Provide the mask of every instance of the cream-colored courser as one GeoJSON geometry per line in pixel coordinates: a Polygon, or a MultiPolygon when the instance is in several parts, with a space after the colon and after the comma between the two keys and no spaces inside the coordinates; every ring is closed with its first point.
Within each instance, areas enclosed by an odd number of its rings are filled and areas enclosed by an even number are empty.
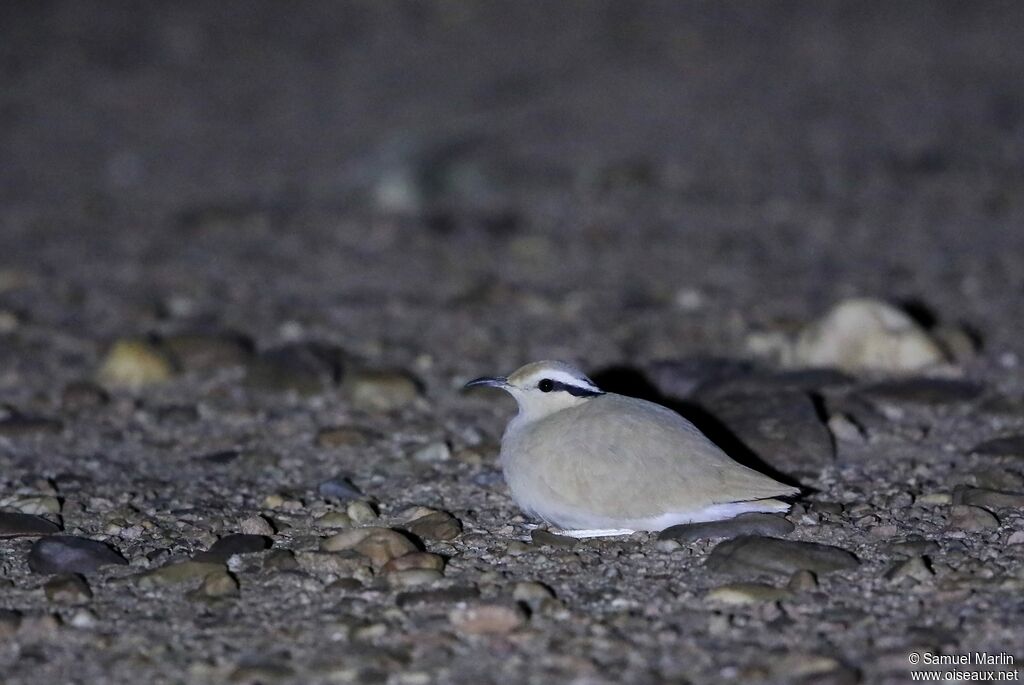
{"type": "Polygon", "coordinates": [[[517,401],[520,413],[509,422],[503,437],[500,457],[504,475],[515,500],[525,511],[577,537],[620,535],[640,531],[658,531],[676,524],[726,519],[747,512],[786,512],[790,505],[774,498],[797,494],[798,490],[733,461],[691,423],[668,408],[643,400],[602,391],[579,370],[563,362],[542,361],[526,365],[507,377],[479,378],[465,386],[493,386],[509,392],[517,401]]]}

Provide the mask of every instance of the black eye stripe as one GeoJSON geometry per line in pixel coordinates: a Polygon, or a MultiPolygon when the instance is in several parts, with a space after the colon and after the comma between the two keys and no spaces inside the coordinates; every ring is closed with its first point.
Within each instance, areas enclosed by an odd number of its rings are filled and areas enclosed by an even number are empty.
{"type": "MultiPolygon", "coordinates": [[[[604,394],[602,391],[569,384],[558,381],[551,381],[552,386],[550,391],[564,391],[576,397],[591,397],[604,394]]],[[[548,393],[549,391],[541,389],[548,393]]]]}

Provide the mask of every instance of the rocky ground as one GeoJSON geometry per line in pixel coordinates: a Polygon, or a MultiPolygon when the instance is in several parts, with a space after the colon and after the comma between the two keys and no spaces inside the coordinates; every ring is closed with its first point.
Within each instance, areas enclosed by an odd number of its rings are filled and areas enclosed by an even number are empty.
{"type": "Polygon", "coordinates": [[[909,683],[911,653],[1007,652],[1024,660],[1024,230],[1023,12],[1017,3],[598,4],[371,4],[181,3],[170,6],[8,2],[0,11],[0,673],[3,683],[74,682],[686,683],[909,683]],[[510,500],[495,458],[512,403],[501,395],[459,390],[466,380],[544,358],[578,360],[604,388],[660,400],[687,414],[733,455],[806,487],[790,514],[580,543],[532,526],[510,500]]]}

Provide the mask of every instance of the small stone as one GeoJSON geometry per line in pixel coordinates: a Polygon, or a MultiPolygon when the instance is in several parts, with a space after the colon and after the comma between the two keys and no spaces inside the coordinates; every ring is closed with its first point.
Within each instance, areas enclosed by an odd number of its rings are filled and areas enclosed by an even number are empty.
{"type": "Polygon", "coordinates": [[[396,598],[396,604],[399,608],[403,609],[440,604],[452,604],[474,600],[479,597],[479,591],[474,587],[463,586],[465,587],[453,587],[438,589],[414,591],[399,594],[396,598]]]}
{"type": "Polygon", "coordinates": [[[6,640],[12,638],[18,632],[22,619],[21,614],[17,611],[5,609],[0,609],[0,640],[6,640]]]}
{"type": "Polygon", "coordinates": [[[782,517],[766,513],[745,513],[728,520],[684,524],[673,526],[662,531],[657,538],[662,540],[673,539],[688,542],[711,538],[732,538],[742,535],[756,535],[777,536],[790,534],[795,528],[793,523],[782,517]]]}
{"type": "Polygon", "coordinates": [[[109,402],[109,396],[103,388],[88,381],[76,381],[65,386],[61,395],[61,406],[63,410],[72,413],[77,413],[101,407],[109,402]]]}
{"type": "Polygon", "coordinates": [[[483,604],[460,605],[449,613],[449,619],[455,629],[459,632],[466,635],[502,635],[507,634],[523,626],[526,621],[525,612],[517,605],[483,604]]]}
{"type": "Polygon", "coordinates": [[[839,303],[821,319],[805,327],[799,334],[793,347],[791,360],[794,365],[814,367],[837,367],[848,372],[876,371],[903,373],[917,370],[945,362],[946,356],[941,347],[905,312],[882,301],[854,297],[839,303]]]}
{"type": "Polygon", "coordinates": [[[361,555],[353,553],[347,555],[339,553],[304,551],[295,553],[295,559],[301,569],[318,576],[324,575],[361,578],[369,576],[369,568],[365,558],[361,555]]]}
{"type": "Polygon", "coordinates": [[[347,378],[344,385],[349,400],[356,409],[369,412],[389,412],[405,407],[417,399],[420,394],[419,385],[411,376],[403,371],[380,370],[376,371],[362,370],[353,373],[347,378]]]}
{"type": "Polygon", "coordinates": [[[554,592],[547,586],[541,583],[532,581],[517,582],[513,589],[512,596],[513,600],[526,604],[532,611],[536,611],[544,602],[555,598],[554,592]]]}
{"type": "Polygon", "coordinates": [[[428,540],[447,541],[457,538],[462,531],[461,523],[456,518],[445,512],[437,511],[413,520],[406,524],[406,529],[417,537],[428,540]]]}
{"type": "Polygon", "coordinates": [[[23,514],[36,515],[56,515],[61,513],[61,505],[58,498],[50,496],[29,495],[31,496],[19,496],[6,500],[6,504],[23,514]]]}
{"type": "Polygon", "coordinates": [[[320,483],[318,486],[318,492],[322,497],[342,503],[360,499],[364,497],[363,493],[347,478],[339,476],[320,483]]]}
{"type": "Polygon", "coordinates": [[[392,559],[418,551],[415,545],[407,538],[395,530],[378,527],[367,527],[348,530],[325,539],[321,543],[321,550],[329,552],[353,550],[369,559],[375,568],[380,569],[392,559]]]}
{"type": "Polygon", "coordinates": [[[45,640],[52,638],[61,628],[61,621],[59,616],[47,613],[35,615],[27,615],[22,617],[18,633],[19,637],[28,641],[45,640]]]}
{"type": "Polygon", "coordinates": [[[247,380],[248,385],[255,390],[273,393],[282,393],[293,392],[305,396],[315,395],[323,391],[341,375],[340,353],[337,349],[312,343],[295,343],[267,350],[259,354],[251,360],[248,367],[247,380]]]}
{"type": "Polygon", "coordinates": [[[382,571],[384,574],[416,569],[423,570],[431,570],[441,572],[444,568],[444,559],[438,555],[424,552],[413,552],[390,560],[383,566],[382,571]]]}
{"type": "Polygon", "coordinates": [[[985,441],[977,445],[970,450],[971,453],[985,456],[1014,457],[1024,458],[1024,434],[1005,436],[985,441]]]}
{"type": "Polygon", "coordinates": [[[254,534],[231,534],[217,540],[207,551],[197,553],[193,558],[194,561],[204,563],[225,564],[231,556],[238,554],[251,554],[261,552],[271,547],[272,541],[266,536],[254,534]]]}
{"type": "Polygon", "coordinates": [[[336,449],[346,447],[357,447],[366,445],[377,435],[371,431],[363,428],[351,426],[323,428],[318,432],[315,443],[318,447],[329,449],[336,449]]]}
{"type": "Polygon", "coordinates": [[[218,570],[205,576],[199,591],[203,596],[213,598],[235,596],[239,595],[239,584],[236,578],[225,570],[218,570]]]}
{"type": "Polygon", "coordinates": [[[1016,531],[1010,535],[1007,540],[1007,544],[1011,545],[1024,544],[1024,530],[1020,531],[1016,531]]]}
{"type": "Polygon", "coordinates": [[[866,431],[851,417],[845,414],[838,413],[829,417],[827,424],[829,429],[837,440],[843,442],[861,444],[865,442],[866,438],[866,431]]]}
{"type": "Polygon", "coordinates": [[[265,537],[269,537],[275,534],[273,526],[265,517],[259,515],[255,515],[243,520],[240,524],[240,529],[243,534],[265,537]]]}
{"type": "Polygon", "coordinates": [[[60,532],[60,527],[44,518],[34,515],[22,513],[0,512],[0,538],[36,537],[54,534],[60,532]]]}
{"type": "Polygon", "coordinates": [[[813,572],[806,570],[797,570],[790,576],[787,586],[792,592],[805,592],[813,590],[818,587],[818,581],[817,577],[813,572]]]}
{"type": "Polygon", "coordinates": [[[180,584],[201,579],[213,573],[226,572],[224,565],[218,563],[189,561],[170,563],[136,577],[139,587],[150,588],[180,584]]]}
{"type": "Polygon", "coordinates": [[[318,528],[325,529],[347,528],[352,526],[353,522],[350,516],[346,513],[333,511],[334,512],[328,512],[316,519],[315,524],[318,528]]]}
{"type": "Polygon", "coordinates": [[[909,578],[921,582],[930,580],[934,575],[933,571],[925,558],[921,556],[915,556],[895,564],[885,573],[885,578],[892,581],[899,581],[905,578],[909,578]]]}
{"type": "Polygon", "coordinates": [[[951,507],[948,527],[953,530],[974,531],[980,531],[998,528],[999,522],[995,515],[977,506],[963,505],[955,505],[951,507]]]}
{"type": "Polygon", "coordinates": [[[709,600],[718,601],[726,604],[739,605],[764,602],[773,602],[790,597],[792,594],[789,590],[758,583],[735,583],[718,587],[709,592],[707,596],[709,600]]]}
{"type": "Polygon", "coordinates": [[[68,624],[75,628],[85,630],[95,628],[99,622],[98,618],[95,613],[87,609],[80,609],[74,613],[68,624]]]}
{"type": "Polygon", "coordinates": [[[409,569],[405,570],[397,571],[388,574],[387,579],[390,586],[396,588],[406,588],[434,583],[444,578],[443,574],[439,571],[432,569],[409,569]]]}
{"type": "Polygon", "coordinates": [[[952,495],[949,493],[929,493],[917,498],[914,503],[916,503],[928,506],[948,505],[952,503],[952,495]]]}
{"type": "Polygon", "coordinates": [[[993,509],[1016,508],[1024,508],[1024,494],[981,488],[962,486],[955,489],[952,498],[954,504],[962,504],[993,509]]]}
{"type": "Polygon", "coordinates": [[[28,566],[34,573],[45,574],[64,574],[68,573],[87,574],[107,565],[127,565],[128,563],[121,554],[105,543],[81,537],[62,535],[55,535],[42,538],[34,543],[28,555],[28,566]]]}
{"type": "Polygon", "coordinates": [[[97,379],[100,384],[106,387],[134,390],[168,381],[173,376],[174,370],[171,360],[162,350],[150,343],[142,340],[123,339],[114,343],[102,363],[97,373],[97,379]]]}
{"type": "Polygon", "coordinates": [[[448,444],[442,441],[438,441],[429,444],[417,450],[413,453],[412,458],[415,462],[422,463],[433,463],[447,461],[451,458],[451,450],[448,444]]]}
{"type": "Polygon", "coordinates": [[[291,550],[283,549],[272,549],[264,556],[262,567],[264,571],[272,572],[291,571],[299,569],[300,567],[295,555],[291,550]]]}
{"type": "Polygon", "coordinates": [[[170,353],[182,369],[194,372],[209,372],[224,368],[242,367],[249,361],[253,353],[253,343],[243,336],[231,334],[215,335],[192,333],[170,335],[162,340],[162,347],[170,353]]]}
{"type": "Polygon", "coordinates": [[[908,537],[908,539],[890,544],[887,548],[889,552],[905,556],[926,555],[932,555],[938,553],[940,549],[936,542],[915,535],[908,537]]]}
{"type": "Polygon", "coordinates": [[[809,570],[818,574],[853,569],[860,565],[854,554],[837,547],[815,543],[786,540],[771,537],[741,536],[718,544],[712,551],[704,564],[713,571],[739,574],[760,573],[789,575],[798,570],[809,570]]]}
{"type": "Polygon", "coordinates": [[[50,579],[44,586],[45,595],[51,601],[63,603],[74,604],[85,602],[92,598],[92,592],[87,582],[82,576],[75,574],[65,574],[50,579]]]}
{"type": "Polygon", "coordinates": [[[361,524],[370,523],[378,520],[378,514],[368,502],[362,501],[355,501],[348,504],[347,509],[347,514],[354,523],[361,524]]]}

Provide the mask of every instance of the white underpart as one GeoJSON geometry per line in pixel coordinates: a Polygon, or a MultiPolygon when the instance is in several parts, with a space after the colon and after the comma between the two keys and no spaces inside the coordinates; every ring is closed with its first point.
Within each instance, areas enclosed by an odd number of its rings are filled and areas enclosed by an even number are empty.
{"type": "Polygon", "coordinates": [[[697,511],[681,513],[668,513],[653,517],[618,522],[600,518],[601,524],[616,523],[629,527],[572,529],[558,531],[564,535],[579,538],[589,538],[628,535],[638,531],[660,531],[675,525],[723,520],[732,518],[740,514],[753,512],[784,513],[790,509],[790,504],[778,500],[766,499],[713,505],[697,511]]]}

